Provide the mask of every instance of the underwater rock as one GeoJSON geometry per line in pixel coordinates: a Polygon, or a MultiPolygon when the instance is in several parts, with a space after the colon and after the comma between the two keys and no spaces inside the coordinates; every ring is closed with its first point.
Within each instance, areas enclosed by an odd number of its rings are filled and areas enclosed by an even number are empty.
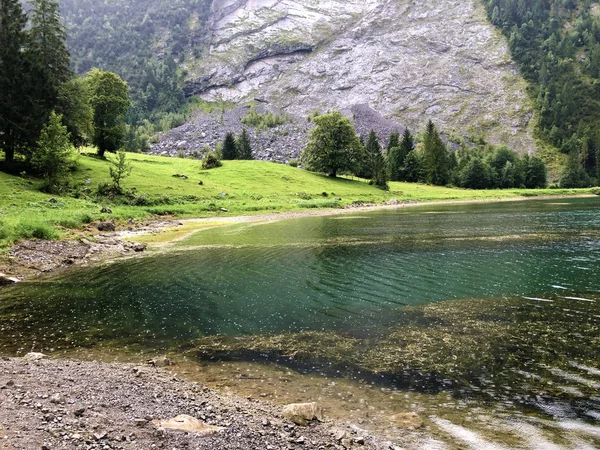
{"type": "Polygon", "coordinates": [[[165,367],[174,365],[172,361],[165,356],[161,356],[149,360],[146,362],[150,365],[154,367],[165,367]]]}
{"type": "Polygon", "coordinates": [[[11,277],[10,277],[2,273],[0,273],[0,286],[14,284],[20,281],[17,278],[11,277]]]}
{"type": "Polygon", "coordinates": [[[413,412],[407,412],[405,413],[399,413],[394,415],[389,418],[392,425],[400,428],[409,429],[416,429],[421,428],[424,424],[423,420],[417,413],[413,412]]]}
{"type": "Polygon", "coordinates": [[[216,434],[219,432],[224,430],[224,428],[215,426],[209,425],[193,417],[186,415],[179,415],[175,417],[167,420],[154,420],[153,423],[156,428],[159,428],[196,433],[202,436],[208,436],[216,434]]]}
{"type": "Polygon", "coordinates": [[[312,403],[292,404],[285,406],[282,413],[284,418],[300,426],[307,426],[310,421],[315,420],[322,421],[322,409],[314,402],[312,403]]]}

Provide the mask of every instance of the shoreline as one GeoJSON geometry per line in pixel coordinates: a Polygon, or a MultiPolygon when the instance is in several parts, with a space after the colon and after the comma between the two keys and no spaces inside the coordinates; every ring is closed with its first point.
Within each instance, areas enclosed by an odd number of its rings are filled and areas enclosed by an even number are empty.
{"type": "Polygon", "coordinates": [[[0,287],[45,274],[51,274],[72,266],[82,267],[143,255],[147,246],[152,250],[157,250],[169,244],[183,239],[203,229],[241,223],[250,223],[274,221],[307,217],[317,217],[431,206],[481,204],[516,202],[557,199],[590,198],[598,197],[593,194],[569,195],[553,195],[484,199],[417,201],[402,201],[394,199],[385,204],[349,205],[343,208],[329,209],[315,209],[275,212],[267,212],[248,215],[227,216],[223,215],[203,218],[163,219],[150,220],[129,228],[108,232],[97,231],[90,239],[83,237],[73,240],[61,240],[55,241],[33,240],[20,242],[11,246],[6,256],[0,257],[0,287]],[[158,241],[146,240],[146,236],[159,236],[158,241]]]}

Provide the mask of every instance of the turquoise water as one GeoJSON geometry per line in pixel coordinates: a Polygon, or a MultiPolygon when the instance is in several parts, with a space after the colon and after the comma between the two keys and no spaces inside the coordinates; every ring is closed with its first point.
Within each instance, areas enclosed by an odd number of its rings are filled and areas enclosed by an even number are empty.
{"type": "Polygon", "coordinates": [[[147,346],[182,345],[194,337],[222,333],[231,335],[319,330],[372,329],[394,322],[405,306],[445,300],[481,297],[566,295],[599,290],[600,269],[600,198],[410,208],[337,216],[313,217],[265,223],[238,224],[200,232],[179,243],[176,250],[98,267],[68,270],[58,275],[29,281],[0,291],[0,313],[1,349],[10,352],[20,348],[54,349],[82,345],[94,345],[95,341],[115,340],[147,346]]]}

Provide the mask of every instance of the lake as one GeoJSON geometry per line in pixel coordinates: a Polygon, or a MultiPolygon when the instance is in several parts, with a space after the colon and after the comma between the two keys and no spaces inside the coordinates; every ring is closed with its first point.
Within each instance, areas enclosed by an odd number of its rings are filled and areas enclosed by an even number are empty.
{"type": "MultiPolygon", "coordinates": [[[[201,231],[173,244],[169,250],[90,268],[75,268],[0,290],[0,352],[13,355],[33,350],[59,354],[75,351],[181,355],[207,373],[226,373],[223,379],[235,379],[241,370],[261,372],[263,378],[277,380],[279,371],[291,374],[313,395],[347,396],[346,411],[350,396],[336,391],[343,384],[345,393],[370,386],[368,401],[386,414],[409,409],[421,410],[431,434],[428,448],[473,440],[471,448],[484,448],[493,441],[500,448],[534,448],[545,439],[556,448],[571,448],[579,442],[594,448],[600,444],[600,268],[600,198],[578,198],[453,205],[429,205],[337,215],[235,224],[201,231]],[[517,418],[521,439],[516,441],[511,426],[517,418]],[[456,418],[475,417],[467,427],[456,418]]],[[[245,383],[225,383],[238,391],[251,392],[245,383]]],[[[282,393],[286,388],[272,382],[272,391],[282,393]]],[[[372,428],[389,429],[379,419],[372,428]]]]}

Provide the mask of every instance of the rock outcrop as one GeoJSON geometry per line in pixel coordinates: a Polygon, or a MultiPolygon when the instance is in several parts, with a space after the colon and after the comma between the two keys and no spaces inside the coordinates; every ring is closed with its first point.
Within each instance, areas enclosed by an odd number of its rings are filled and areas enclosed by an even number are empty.
{"type": "Polygon", "coordinates": [[[208,43],[201,58],[187,66],[189,80],[186,89],[187,95],[198,94],[207,100],[227,100],[238,102],[259,98],[271,107],[291,115],[295,123],[305,119],[314,110],[325,111],[338,108],[351,118],[357,106],[362,105],[381,115],[383,119],[416,130],[421,130],[428,119],[432,119],[443,131],[460,136],[482,136],[494,143],[506,143],[519,151],[532,151],[534,147],[531,131],[532,108],[525,92],[525,83],[511,60],[505,40],[487,20],[483,7],[479,1],[437,0],[363,0],[304,2],[292,0],[239,0],[214,3],[208,43]]]}

